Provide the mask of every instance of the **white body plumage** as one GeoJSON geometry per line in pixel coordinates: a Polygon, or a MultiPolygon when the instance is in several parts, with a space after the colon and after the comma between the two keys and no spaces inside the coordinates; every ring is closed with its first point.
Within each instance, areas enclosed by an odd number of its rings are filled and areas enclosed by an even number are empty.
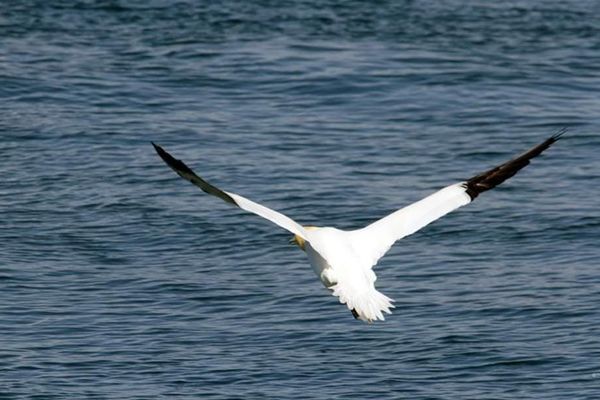
{"type": "Polygon", "coordinates": [[[390,313],[391,304],[392,300],[376,290],[374,285],[376,277],[369,262],[355,245],[352,239],[352,233],[329,227],[319,228],[307,229],[308,239],[304,248],[313,269],[325,287],[331,290],[333,295],[339,298],[340,303],[345,304],[356,318],[369,322],[379,319],[384,320],[383,312],[390,313]],[[321,251],[316,250],[313,245],[317,246],[321,251]]]}

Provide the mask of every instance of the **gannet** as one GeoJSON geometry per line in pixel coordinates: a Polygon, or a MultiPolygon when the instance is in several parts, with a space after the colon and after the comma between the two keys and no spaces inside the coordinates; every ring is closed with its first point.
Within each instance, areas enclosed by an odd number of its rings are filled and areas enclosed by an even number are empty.
{"type": "Polygon", "coordinates": [[[283,214],[259,204],[237,194],[224,191],[209,183],[199,176],[180,160],[174,158],[160,146],[152,142],[157,153],[178,175],[195,185],[205,192],[219,198],[232,205],[260,216],[287,230],[294,235],[291,241],[305,252],[311,265],[324,286],[346,306],[355,318],[369,323],[378,320],[384,320],[383,312],[390,314],[393,300],[375,289],[376,276],[372,269],[396,241],[414,233],[448,213],[475,200],[479,194],[495,187],[514,175],[559,139],[565,133],[563,129],[536,146],[509,161],[463,181],[449,185],[419,201],[398,210],[360,229],[352,230],[343,230],[332,227],[303,226],[283,214]]]}

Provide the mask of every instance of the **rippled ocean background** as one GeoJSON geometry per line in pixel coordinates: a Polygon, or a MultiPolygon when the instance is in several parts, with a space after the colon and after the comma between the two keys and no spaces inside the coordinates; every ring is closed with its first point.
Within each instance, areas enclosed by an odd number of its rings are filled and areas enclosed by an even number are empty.
{"type": "Polygon", "coordinates": [[[600,399],[600,1],[319,1],[225,1],[2,1],[0,16],[0,399],[600,399]],[[158,142],[216,185],[280,210],[304,224],[357,228],[450,183],[470,177],[536,144],[563,127],[570,129],[563,139],[506,184],[398,243],[376,268],[379,290],[396,300],[396,311],[383,323],[360,323],[321,286],[302,252],[288,243],[290,234],[203,193],[176,176],[155,154],[149,141],[158,142]]]}

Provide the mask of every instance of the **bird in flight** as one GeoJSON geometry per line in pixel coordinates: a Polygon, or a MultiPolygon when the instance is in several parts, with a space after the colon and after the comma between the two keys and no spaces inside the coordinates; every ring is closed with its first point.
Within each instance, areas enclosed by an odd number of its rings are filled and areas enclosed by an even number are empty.
{"type": "Polygon", "coordinates": [[[224,191],[209,183],[198,175],[183,162],[173,157],[160,146],[152,143],[156,151],[163,161],[179,175],[207,193],[217,197],[232,205],[260,216],[294,234],[292,242],[305,252],[311,265],[321,281],[351,312],[354,317],[369,323],[378,320],[384,320],[383,312],[390,314],[393,300],[375,289],[376,276],[372,269],[396,241],[414,233],[448,213],[473,201],[479,194],[495,187],[514,175],[558,140],[565,133],[563,129],[536,146],[507,162],[474,176],[467,180],[450,185],[363,228],[355,230],[342,230],[330,227],[303,226],[283,214],[234,193],[224,191]]]}

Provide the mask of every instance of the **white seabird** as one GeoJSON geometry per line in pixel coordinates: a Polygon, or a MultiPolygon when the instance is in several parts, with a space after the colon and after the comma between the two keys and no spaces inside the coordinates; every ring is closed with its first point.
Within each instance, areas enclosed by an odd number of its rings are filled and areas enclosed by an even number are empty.
{"type": "Polygon", "coordinates": [[[564,129],[515,158],[467,180],[450,185],[361,229],[348,231],[329,227],[302,226],[287,216],[233,193],[224,191],[212,185],[197,175],[180,160],[174,158],[161,147],[152,143],[159,156],[179,175],[204,191],[242,209],[261,216],[294,234],[292,241],[305,251],[311,264],[321,281],[352,313],[355,318],[368,322],[384,319],[383,312],[390,314],[393,300],[376,290],[375,286],[376,276],[372,268],[396,241],[417,231],[448,213],[471,202],[481,193],[493,188],[511,177],[559,139],[565,131],[564,129]]]}

